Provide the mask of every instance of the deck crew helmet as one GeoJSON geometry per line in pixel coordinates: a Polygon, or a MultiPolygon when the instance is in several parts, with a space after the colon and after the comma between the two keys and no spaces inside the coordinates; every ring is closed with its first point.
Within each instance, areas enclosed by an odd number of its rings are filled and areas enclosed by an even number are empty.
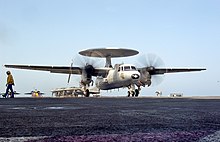
{"type": "Polygon", "coordinates": [[[6,72],[7,76],[8,75],[12,73],[9,71],[6,72]]]}

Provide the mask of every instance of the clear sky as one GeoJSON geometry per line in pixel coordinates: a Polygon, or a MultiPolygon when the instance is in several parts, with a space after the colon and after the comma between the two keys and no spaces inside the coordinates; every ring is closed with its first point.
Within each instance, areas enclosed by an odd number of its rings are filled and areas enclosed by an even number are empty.
{"type": "MultiPolygon", "coordinates": [[[[161,90],[165,96],[173,92],[181,92],[188,96],[199,95],[220,95],[220,78],[219,74],[220,68],[219,64],[220,58],[220,1],[218,0],[132,0],[31,0],[0,0],[0,64],[54,65],[65,65],[69,66],[74,58],[80,50],[91,48],[110,47],[123,47],[135,49],[142,53],[154,53],[163,59],[166,67],[206,67],[207,71],[192,73],[169,74],[165,76],[164,81],[159,85],[148,88],[144,88],[141,93],[142,96],[153,96],[156,90],[161,90]]],[[[31,91],[35,88],[47,93],[52,89],[59,87],[78,85],[79,76],[72,76],[71,83],[67,86],[67,81],[68,75],[58,74],[52,74],[48,72],[9,69],[12,73],[14,77],[17,91],[22,93],[31,91]]],[[[5,92],[6,77],[5,73],[7,69],[1,66],[0,75],[0,91],[5,92]]],[[[113,63],[134,63],[137,57],[119,58],[113,60],[113,63]]],[[[126,89],[122,89],[119,94],[118,92],[106,93],[114,96],[115,94],[126,95],[126,89]]]]}

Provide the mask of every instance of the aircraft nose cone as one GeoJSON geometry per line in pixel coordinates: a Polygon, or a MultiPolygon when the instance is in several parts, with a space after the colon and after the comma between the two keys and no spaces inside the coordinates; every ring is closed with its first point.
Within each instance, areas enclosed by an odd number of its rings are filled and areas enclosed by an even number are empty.
{"type": "Polygon", "coordinates": [[[137,74],[132,74],[131,77],[133,79],[138,79],[139,77],[139,75],[137,74]]]}

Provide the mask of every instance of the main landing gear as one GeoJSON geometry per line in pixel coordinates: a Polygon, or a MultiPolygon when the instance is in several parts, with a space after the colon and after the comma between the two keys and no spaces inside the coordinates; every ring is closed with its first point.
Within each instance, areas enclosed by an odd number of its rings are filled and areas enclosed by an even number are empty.
{"type": "Polygon", "coordinates": [[[90,95],[89,89],[86,89],[86,90],[84,94],[85,97],[89,97],[90,95]]]}

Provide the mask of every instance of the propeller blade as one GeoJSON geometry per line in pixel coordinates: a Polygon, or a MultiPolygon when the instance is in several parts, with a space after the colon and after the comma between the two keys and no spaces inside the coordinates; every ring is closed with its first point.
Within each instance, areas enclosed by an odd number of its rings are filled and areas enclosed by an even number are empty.
{"type": "MultiPolygon", "coordinates": [[[[141,67],[140,68],[144,67],[149,69],[149,73],[154,71],[156,68],[160,67],[164,67],[164,63],[162,59],[156,55],[151,53],[146,55],[144,54],[143,54],[140,56],[139,56],[137,64],[137,67],[141,67]]],[[[151,86],[154,86],[159,84],[163,81],[164,75],[152,75],[151,78],[152,83],[151,86]]]]}
{"type": "Polygon", "coordinates": [[[68,84],[69,84],[72,72],[73,60],[72,61],[72,62],[70,66],[70,73],[68,77],[68,84]]]}
{"type": "Polygon", "coordinates": [[[153,86],[153,87],[158,85],[162,83],[164,79],[165,75],[152,75],[152,79],[151,77],[152,82],[151,86],[153,86]]]}
{"type": "MultiPolygon", "coordinates": [[[[91,65],[95,68],[105,67],[104,66],[105,64],[103,59],[99,58],[91,57],[87,57],[80,55],[76,55],[74,59],[75,63],[74,61],[74,65],[78,66],[82,68],[85,68],[85,66],[90,65],[91,65]]],[[[97,55],[101,57],[103,57],[103,55],[99,52],[93,52],[90,54],[95,54],[97,57],[97,55]]]]}
{"type": "Polygon", "coordinates": [[[140,56],[139,55],[138,62],[138,66],[145,67],[151,67],[151,66],[155,68],[160,67],[164,67],[164,63],[162,59],[155,54],[153,54],[151,53],[146,55],[144,54],[140,56]]]}
{"type": "Polygon", "coordinates": [[[71,74],[69,74],[68,79],[68,85],[70,81],[71,74]]]}

